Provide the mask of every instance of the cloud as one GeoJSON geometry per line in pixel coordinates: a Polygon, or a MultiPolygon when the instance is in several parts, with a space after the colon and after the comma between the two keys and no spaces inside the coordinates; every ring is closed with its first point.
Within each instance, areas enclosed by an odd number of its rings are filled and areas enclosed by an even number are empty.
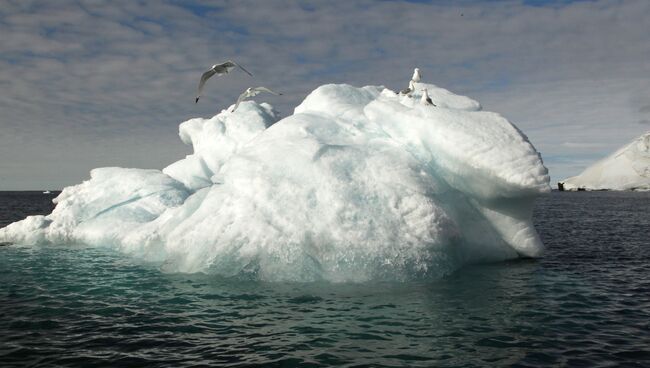
{"type": "Polygon", "coordinates": [[[602,144],[595,143],[581,142],[563,142],[561,145],[565,147],[574,148],[602,148],[602,144]]]}
{"type": "Polygon", "coordinates": [[[584,157],[604,156],[644,131],[638,122],[647,119],[647,97],[650,92],[650,41],[646,35],[650,25],[650,2],[610,0],[534,6],[516,1],[488,2],[375,2],[229,1],[218,3],[198,1],[125,2],[93,1],[28,2],[8,1],[0,9],[0,112],[0,189],[22,189],[69,185],[81,181],[92,167],[111,165],[160,168],[188,152],[176,137],[177,123],[195,116],[210,116],[233,103],[242,90],[253,85],[265,85],[285,93],[283,97],[263,96],[286,116],[315,87],[324,83],[378,84],[403,89],[415,66],[422,68],[425,80],[480,100],[487,109],[500,112],[523,129],[543,155],[552,175],[560,179],[586,164],[584,157]],[[210,81],[199,104],[192,103],[199,77],[207,66],[230,57],[255,73],[255,79],[238,72],[210,81]],[[567,147],[564,142],[586,143],[580,146],[567,147]]]}

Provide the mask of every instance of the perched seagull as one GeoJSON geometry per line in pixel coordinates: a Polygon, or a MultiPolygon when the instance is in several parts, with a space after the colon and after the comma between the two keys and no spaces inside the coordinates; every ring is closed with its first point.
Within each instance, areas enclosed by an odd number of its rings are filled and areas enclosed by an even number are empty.
{"type": "Polygon", "coordinates": [[[436,106],[428,95],[427,89],[423,89],[423,95],[422,93],[421,103],[424,105],[431,105],[436,106]]]}
{"type": "Polygon", "coordinates": [[[214,65],[207,71],[202,74],[198,88],[198,93],[195,102],[197,104],[200,97],[206,81],[214,75],[221,75],[228,74],[233,68],[238,67],[245,72],[251,76],[253,75],[240,65],[230,60],[229,61],[219,64],[214,65]]]}
{"type": "Polygon", "coordinates": [[[271,90],[265,87],[249,87],[240,95],[234,107],[231,112],[234,112],[238,107],[241,102],[250,97],[256,96],[257,95],[262,92],[265,92],[270,93],[276,95],[282,95],[282,93],[279,93],[271,90]]]}
{"type": "Polygon", "coordinates": [[[419,68],[415,68],[414,71],[412,78],[411,78],[413,82],[420,82],[421,78],[420,70],[419,68]]]}
{"type": "Polygon", "coordinates": [[[405,95],[409,96],[415,91],[415,87],[414,82],[412,79],[410,82],[409,80],[409,86],[398,93],[401,95],[405,95]]]}

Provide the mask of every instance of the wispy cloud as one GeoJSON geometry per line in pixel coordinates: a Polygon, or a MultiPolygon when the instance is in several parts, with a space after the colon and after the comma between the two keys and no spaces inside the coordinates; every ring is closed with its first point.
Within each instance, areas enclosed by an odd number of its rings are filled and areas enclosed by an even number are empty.
{"type": "Polygon", "coordinates": [[[209,116],[228,106],[245,87],[260,84],[285,92],[283,97],[264,96],[287,116],[308,92],[322,83],[382,84],[395,89],[404,87],[414,65],[422,68],[426,80],[480,100],[487,109],[498,111],[522,128],[542,153],[556,181],[587,165],[583,158],[604,156],[647,129],[650,88],[650,2],[610,0],[568,3],[563,2],[477,1],[448,2],[354,1],[312,2],[292,1],[157,2],[99,1],[5,1],[0,8],[0,189],[58,187],[80,182],[91,168],[106,165],[161,167],[188,152],[176,137],[177,123],[194,116],[209,116]],[[255,79],[238,72],[210,82],[199,105],[192,103],[199,76],[206,66],[231,57],[255,73],[255,79]],[[582,145],[567,146],[563,143],[574,142],[582,145]]]}

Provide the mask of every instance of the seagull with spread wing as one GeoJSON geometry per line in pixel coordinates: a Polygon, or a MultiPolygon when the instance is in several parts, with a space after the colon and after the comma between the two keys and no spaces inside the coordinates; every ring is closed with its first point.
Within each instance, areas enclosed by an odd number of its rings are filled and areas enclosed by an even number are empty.
{"type": "Polygon", "coordinates": [[[262,92],[265,92],[270,93],[276,95],[282,95],[282,93],[279,93],[269,89],[265,87],[259,86],[261,87],[250,87],[245,90],[239,97],[234,107],[231,112],[234,112],[238,107],[240,103],[246,99],[257,95],[262,92]]]}
{"type": "Polygon", "coordinates": [[[230,60],[223,63],[214,65],[207,71],[202,74],[198,88],[198,93],[195,102],[197,104],[200,97],[205,84],[208,79],[215,75],[222,75],[227,74],[236,67],[238,67],[252,77],[252,74],[240,65],[233,61],[230,60]]]}

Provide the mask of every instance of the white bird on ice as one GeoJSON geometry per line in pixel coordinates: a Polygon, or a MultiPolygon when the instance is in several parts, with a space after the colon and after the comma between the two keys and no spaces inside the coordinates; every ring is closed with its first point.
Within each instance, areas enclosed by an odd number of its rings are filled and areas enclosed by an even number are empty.
{"type": "Polygon", "coordinates": [[[414,71],[412,78],[411,78],[413,82],[420,82],[421,78],[420,70],[419,68],[415,68],[414,71]]]}
{"type": "Polygon", "coordinates": [[[422,93],[421,103],[424,105],[431,105],[436,106],[428,95],[427,89],[423,89],[423,95],[422,93]]]}
{"type": "Polygon", "coordinates": [[[410,96],[415,90],[415,85],[413,80],[409,81],[409,86],[398,93],[401,95],[405,95],[410,96]]]}
{"type": "Polygon", "coordinates": [[[238,107],[241,102],[250,97],[256,96],[257,95],[262,92],[265,92],[270,93],[276,95],[282,95],[282,93],[279,93],[271,90],[265,87],[249,87],[240,95],[234,107],[230,112],[234,112],[238,107]]]}
{"type": "Polygon", "coordinates": [[[253,75],[240,65],[233,61],[230,60],[223,63],[214,65],[207,71],[202,74],[201,78],[199,83],[197,96],[195,102],[197,104],[200,97],[205,84],[208,79],[215,75],[221,75],[228,74],[233,68],[238,67],[245,72],[251,76],[253,75]]]}

